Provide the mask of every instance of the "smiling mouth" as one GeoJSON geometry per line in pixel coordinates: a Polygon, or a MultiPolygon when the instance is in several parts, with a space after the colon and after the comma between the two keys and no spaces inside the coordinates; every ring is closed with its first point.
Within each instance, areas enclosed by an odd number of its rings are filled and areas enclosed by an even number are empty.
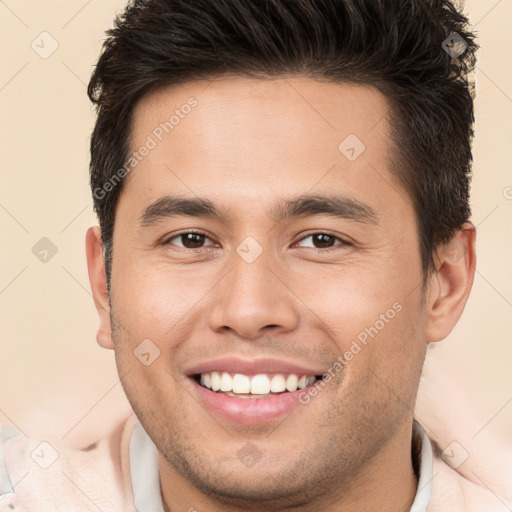
{"type": "Polygon", "coordinates": [[[214,371],[206,373],[193,375],[194,380],[202,387],[210,391],[220,394],[237,398],[248,399],[268,398],[273,396],[287,394],[307,387],[315,383],[322,376],[312,375],[282,374],[263,374],[247,375],[239,373],[221,372],[214,371]]]}

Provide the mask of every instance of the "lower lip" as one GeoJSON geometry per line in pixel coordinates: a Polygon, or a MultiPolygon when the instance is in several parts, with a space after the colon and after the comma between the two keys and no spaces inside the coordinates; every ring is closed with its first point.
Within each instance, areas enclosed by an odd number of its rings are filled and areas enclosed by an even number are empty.
{"type": "Polygon", "coordinates": [[[205,388],[200,385],[192,378],[191,379],[195,390],[201,400],[211,412],[232,422],[244,425],[254,425],[266,423],[279,418],[289,413],[296,407],[302,403],[299,400],[299,395],[308,391],[313,385],[307,387],[293,392],[288,392],[263,398],[238,398],[215,392],[205,388]]]}

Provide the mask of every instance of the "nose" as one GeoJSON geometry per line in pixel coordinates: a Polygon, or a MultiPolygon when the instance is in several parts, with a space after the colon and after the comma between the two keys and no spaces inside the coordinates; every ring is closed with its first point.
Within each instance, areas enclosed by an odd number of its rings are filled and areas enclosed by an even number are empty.
{"type": "Polygon", "coordinates": [[[214,302],[209,314],[209,322],[210,328],[217,332],[232,330],[240,337],[246,339],[256,339],[269,330],[286,332],[296,328],[300,318],[298,307],[301,303],[286,282],[285,276],[280,273],[276,264],[271,261],[272,258],[264,256],[265,252],[253,262],[246,261],[235,252],[231,262],[231,269],[215,288],[214,302]]]}

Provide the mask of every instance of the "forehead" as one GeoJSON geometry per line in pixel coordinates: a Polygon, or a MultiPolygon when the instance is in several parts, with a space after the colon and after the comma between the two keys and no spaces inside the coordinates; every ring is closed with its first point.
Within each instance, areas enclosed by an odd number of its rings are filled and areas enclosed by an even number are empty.
{"type": "Polygon", "coordinates": [[[349,83],[328,83],[300,77],[291,76],[271,79],[224,77],[209,81],[198,81],[160,89],[143,97],[134,110],[131,140],[131,151],[145,154],[137,162],[133,172],[129,173],[123,194],[135,191],[141,207],[164,193],[218,198],[249,209],[253,204],[261,204],[263,199],[277,196],[302,194],[308,191],[323,193],[337,189],[355,197],[370,197],[378,207],[390,195],[406,196],[389,171],[389,160],[393,149],[386,117],[389,107],[386,97],[373,87],[349,83]]]}
{"type": "MultiPolygon", "coordinates": [[[[134,149],[144,142],[145,137],[151,134],[161,142],[160,138],[180,140],[180,135],[189,136],[190,132],[185,125],[193,128],[197,149],[204,151],[216,150],[218,154],[231,140],[246,141],[252,137],[250,148],[253,152],[257,150],[259,140],[274,139],[273,149],[278,147],[284,156],[289,156],[290,150],[295,154],[299,146],[305,150],[314,149],[327,150],[327,143],[332,147],[331,141],[342,141],[345,135],[353,134],[365,142],[369,149],[384,149],[388,129],[385,117],[389,110],[387,98],[372,86],[349,83],[334,83],[293,76],[284,78],[261,79],[226,76],[208,81],[197,81],[175,86],[161,88],[144,96],[136,105],[131,142],[134,149]]],[[[178,143],[174,148],[176,156],[180,155],[178,143]]]]}

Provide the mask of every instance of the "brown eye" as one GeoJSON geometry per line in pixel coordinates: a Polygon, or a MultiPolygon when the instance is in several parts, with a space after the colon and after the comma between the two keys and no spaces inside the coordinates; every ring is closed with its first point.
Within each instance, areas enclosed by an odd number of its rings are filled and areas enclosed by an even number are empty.
{"type": "Polygon", "coordinates": [[[312,235],[312,239],[314,244],[316,248],[321,248],[332,247],[333,243],[335,243],[334,237],[324,234],[315,234],[317,235],[312,235]]]}
{"type": "MultiPolygon", "coordinates": [[[[315,249],[329,249],[338,245],[350,245],[340,238],[335,236],[328,233],[319,232],[308,235],[300,240],[299,243],[304,241],[310,239],[313,244],[308,246],[315,249]],[[336,241],[341,242],[336,245],[336,241]]],[[[304,245],[301,247],[309,247],[304,245]]]]}
{"type": "Polygon", "coordinates": [[[169,244],[176,245],[188,249],[200,249],[206,247],[210,247],[204,245],[205,241],[209,239],[206,234],[202,233],[192,232],[185,232],[174,236],[166,241],[165,244],[169,244]],[[173,242],[176,240],[180,240],[182,244],[173,242]]]}

